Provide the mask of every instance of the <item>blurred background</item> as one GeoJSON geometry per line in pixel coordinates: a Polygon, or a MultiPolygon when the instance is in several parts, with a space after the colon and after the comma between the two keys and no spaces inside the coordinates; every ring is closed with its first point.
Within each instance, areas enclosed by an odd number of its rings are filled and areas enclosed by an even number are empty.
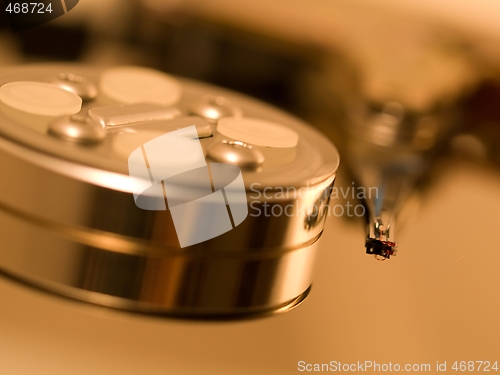
{"type": "MultiPolygon", "coordinates": [[[[237,323],[193,323],[149,318],[109,311],[41,294],[6,280],[0,279],[0,374],[289,374],[299,372],[298,362],[316,363],[370,361],[405,364],[430,364],[433,373],[437,362],[447,362],[449,372],[454,361],[500,361],[500,278],[497,233],[500,220],[500,7],[496,1],[364,0],[204,0],[83,0],[64,17],[32,29],[13,34],[6,18],[0,19],[0,66],[63,60],[102,65],[137,64],[234,89],[275,105],[308,121],[331,139],[340,150],[342,163],[336,186],[371,185],[387,180],[390,217],[398,213],[396,238],[399,243],[398,256],[381,263],[366,254],[364,217],[330,215],[323,238],[312,293],[302,306],[284,316],[237,323]]],[[[349,204],[349,198],[337,197],[338,204],[349,204]]]]}

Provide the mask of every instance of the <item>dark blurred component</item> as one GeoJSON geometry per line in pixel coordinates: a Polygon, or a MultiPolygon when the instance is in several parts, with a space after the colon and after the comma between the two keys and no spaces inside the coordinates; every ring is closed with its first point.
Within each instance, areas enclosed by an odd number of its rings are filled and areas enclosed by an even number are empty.
{"type": "Polygon", "coordinates": [[[7,15],[7,13],[3,11],[5,8],[5,4],[2,0],[0,3],[0,6],[2,6],[2,10],[0,13],[0,30],[8,29],[10,28],[10,24],[7,15]]]}
{"type": "Polygon", "coordinates": [[[281,41],[274,40],[232,28],[185,16],[175,16],[176,23],[168,22],[144,10],[136,25],[137,31],[131,35],[130,43],[134,46],[144,48],[157,68],[177,75],[201,80],[243,92],[269,102],[296,113],[300,105],[297,101],[296,90],[296,79],[318,64],[317,54],[307,48],[295,45],[289,45],[281,41]]]}
{"type": "Polygon", "coordinates": [[[463,132],[453,138],[451,145],[454,152],[464,157],[477,161],[490,164],[496,167],[500,167],[500,81],[489,80],[482,84],[468,99],[464,104],[465,110],[465,127],[463,132]]]}
{"type": "Polygon", "coordinates": [[[85,27],[76,25],[68,26],[62,26],[53,23],[49,23],[17,33],[13,36],[17,41],[23,54],[33,59],[54,60],[78,60],[89,42],[89,36],[85,27]]]}

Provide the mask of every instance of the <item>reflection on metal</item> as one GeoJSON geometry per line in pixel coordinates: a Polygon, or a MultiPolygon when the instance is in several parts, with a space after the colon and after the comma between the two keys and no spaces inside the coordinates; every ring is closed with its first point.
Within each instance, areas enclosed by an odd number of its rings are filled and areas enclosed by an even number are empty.
{"type": "Polygon", "coordinates": [[[242,117],[242,112],[240,108],[234,105],[231,101],[224,97],[220,96],[205,96],[197,102],[193,104],[190,108],[190,112],[195,115],[199,116],[206,119],[207,121],[215,123],[220,119],[224,117],[242,117]]]}
{"type": "Polygon", "coordinates": [[[305,229],[309,230],[319,225],[326,220],[327,215],[329,210],[329,206],[332,188],[333,184],[326,188],[318,199],[314,203],[310,208],[305,218],[304,225],[305,229]]]}
{"type": "Polygon", "coordinates": [[[52,122],[49,126],[48,133],[51,135],[64,140],[77,143],[98,143],[103,141],[106,136],[106,131],[96,122],[86,116],[78,115],[73,115],[60,118],[52,122]]]}
{"type": "Polygon", "coordinates": [[[255,170],[263,165],[264,161],[264,157],[259,149],[243,142],[223,140],[213,144],[208,151],[208,156],[217,161],[234,164],[242,168],[255,170]]]}
{"type": "Polygon", "coordinates": [[[78,95],[85,101],[92,101],[97,97],[98,93],[97,86],[84,77],[71,73],[61,73],[56,76],[58,77],[50,81],[57,86],[66,90],[74,93],[78,95]]]}

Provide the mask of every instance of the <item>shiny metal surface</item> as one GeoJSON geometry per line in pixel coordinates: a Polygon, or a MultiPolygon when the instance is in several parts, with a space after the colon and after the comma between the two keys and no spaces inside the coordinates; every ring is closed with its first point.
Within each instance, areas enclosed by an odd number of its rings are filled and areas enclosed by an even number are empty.
{"type": "Polygon", "coordinates": [[[96,85],[88,81],[85,77],[81,76],[71,73],[61,73],[56,76],[58,77],[49,81],[59,87],[74,93],[78,95],[85,101],[91,101],[95,99],[98,95],[98,91],[96,85]]]}
{"type": "Polygon", "coordinates": [[[112,126],[127,125],[144,122],[163,120],[168,120],[180,116],[181,114],[179,110],[175,108],[169,108],[155,104],[143,103],[133,104],[123,105],[125,104],[111,105],[91,108],[88,112],[89,116],[104,127],[112,126]]]}
{"type": "Polygon", "coordinates": [[[108,133],[96,122],[86,116],[80,115],[73,115],[60,118],[56,120],[49,125],[48,134],[64,140],[79,143],[97,143],[103,141],[108,133]]]}
{"type": "Polygon", "coordinates": [[[231,101],[224,97],[220,96],[205,96],[192,105],[189,109],[189,112],[204,118],[208,121],[216,123],[220,118],[226,117],[243,116],[240,108],[234,105],[231,101]]]}
{"type": "MultiPolygon", "coordinates": [[[[113,152],[112,142],[125,134],[141,134],[145,131],[172,131],[176,120],[138,123],[122,126],[110,132],[103,142],[90,148],[66,142],[18,125],[0,113],[0,169],[5,181],[0,187],[0,230],[5,243],[0,249],[0,269],[15,278],[63,296],[107,306],[139,312],[191,318],[241,318],[285,311],[303,300],[311,284],[317,245],[323,230],[325,218],[312,217],[311,206],[332,187],[338,163],[338,153],[325,138],[296,119],[254,100],[216,88],[182,80],[183,96],[176,108],[185,114],[193,101],[207,94],[220,92],[250,115],[278,122],[293,129],[301,136],[296,150],[282,159],[279,151],[268,155],[260,170],[243,170],[244,179],[250,213],[243,223],[225,234],[186,248],[180,248],[171,216],[169,211],[146,211],[135,206],[126,158],[113,152]]],[[[0,71],[0,84],[26,77],[34,79],[70,69],[96,83],[100,71],[89,67],[48,65],[0,71]]],[[[224,138],[213,129],[213,137],[199,139],[204,151],[224,138]]],[[[99,95],[91,105],[103,106],[99,95]]]]}
{"type": "Polygon", "coordinates": [[[235,164],[242,168],[249,169],[257,169],[263,164],[265,159],[262,153],[258,150],[247,144],[240,141],[229,141],[223,140],[213,144],[208,150],[208,156],[217,161],[235,164]]]}

